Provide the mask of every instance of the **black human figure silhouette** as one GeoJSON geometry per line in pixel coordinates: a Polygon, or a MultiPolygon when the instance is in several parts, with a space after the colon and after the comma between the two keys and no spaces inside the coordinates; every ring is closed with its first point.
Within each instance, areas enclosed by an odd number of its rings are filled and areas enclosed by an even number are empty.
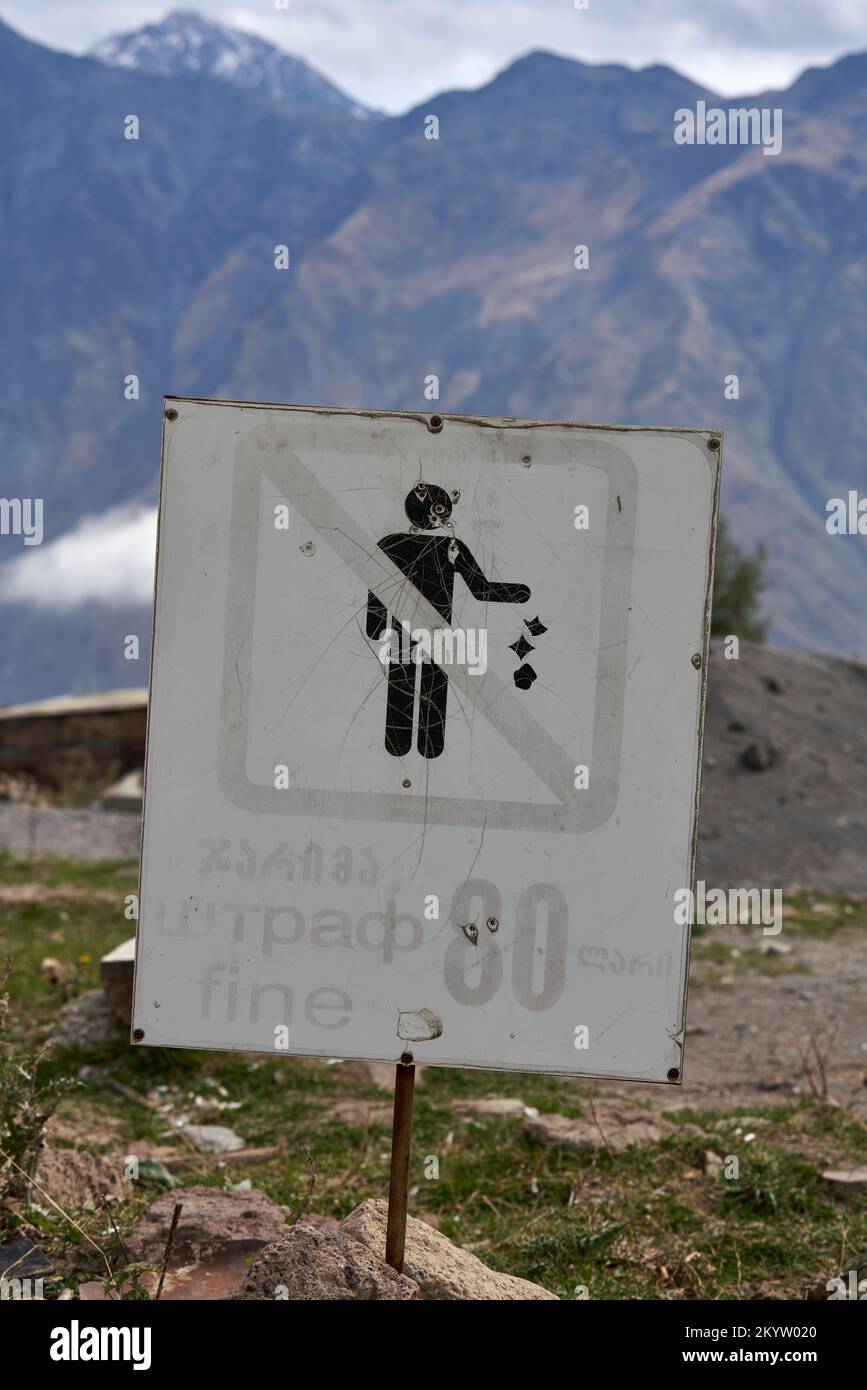
{"type": "MultiPolygon", "coordinates": [[[[487,579],[467,546],[446,529],[452,510],[452,500],[447,491],[436,485],[419,482],[405,499],[405,511],[414,531],[388,535],[379,541],[379,546],[439,613],[446,623],[451,626],[454,574],[460,574],[473,596],[480,601],[525,603],[530,597],[530,588],[521,584],[496,583],[487,579]]],[[[390,625],[400,636],[400,659],[389,663],[385,737],[385,749],[394,756],[403,756],[411,749],[415,706],[416,666],[411,650],[405,651],[404,634],[397,621],[390,625]]],[[[436,758],[443,753],[449,675],[431,660],[424,660],[421,665],[417,748],[424,758],[436,758]]],[[[387,608],[372,591],[368,595],[366,634],[371,639],[380,639],[390,623],[387,608]]]]}

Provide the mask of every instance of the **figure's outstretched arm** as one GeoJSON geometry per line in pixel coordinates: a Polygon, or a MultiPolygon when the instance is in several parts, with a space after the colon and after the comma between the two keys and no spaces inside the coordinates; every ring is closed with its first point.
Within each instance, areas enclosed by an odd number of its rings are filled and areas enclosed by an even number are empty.
{"type": "Polygon", "coordinates": [[[458,539],[458,555],[454,566],[464,580],[473,596],[481,601],[523,603],[529,600],[531,591],[526,585],[495,582],[488,580],[465,544],[458,539]]]}
{"type": "Polygon", "coordinates": [[[387,609],[372,591],[369,591],[368,598],[366,621],[366,629],[367,637],[373,640],[380,639],[387,625],[388,614],[387,609]]]}

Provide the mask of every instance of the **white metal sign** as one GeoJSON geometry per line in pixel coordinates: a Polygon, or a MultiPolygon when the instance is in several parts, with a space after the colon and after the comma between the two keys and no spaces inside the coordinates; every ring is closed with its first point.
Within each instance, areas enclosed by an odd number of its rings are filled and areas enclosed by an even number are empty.
{"type": "Polygon", "coordinates": [[[353,412],[170,399],[164,439],[133,1038],[147,1044],[395,1060],[409,1050],[417,1061],[659,1081],[680,1080],[689,929],[675,923],[675,892],[692,884],[711,571],[721,441],[716,435],[471,418],[353,412]]]}

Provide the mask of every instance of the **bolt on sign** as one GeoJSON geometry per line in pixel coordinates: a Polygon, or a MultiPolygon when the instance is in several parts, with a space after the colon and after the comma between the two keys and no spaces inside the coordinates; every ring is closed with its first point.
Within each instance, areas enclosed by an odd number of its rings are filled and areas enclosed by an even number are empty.
{"type": "Polygon", "coordinates": [[[172,398],[164,431],[133,1040],[146,1044],[392,1060],[409,1050],[418,1062],[671,1082],[681,1077],[689,930],[675,922],[675,893],[693,882],[720,437],[697,431],[619,429],[504,419],[300,408],[172,398]]]}

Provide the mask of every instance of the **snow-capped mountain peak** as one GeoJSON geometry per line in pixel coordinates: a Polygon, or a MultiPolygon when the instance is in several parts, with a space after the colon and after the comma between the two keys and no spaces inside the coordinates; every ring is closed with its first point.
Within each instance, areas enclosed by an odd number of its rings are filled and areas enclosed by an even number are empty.
{"type": "Polygon", "coordinates": [[[162,21],[103,39],[92,48],[89,55],[110,66],[127,68],[168,77],[188,75],[205,76],[250,90],[256,90],[280,104],[283,109],[345,112],[353,116],[368,113],[302,60],[288,54],[255,35],[214,23],[192,10],[171,10],[162,21]]]}

